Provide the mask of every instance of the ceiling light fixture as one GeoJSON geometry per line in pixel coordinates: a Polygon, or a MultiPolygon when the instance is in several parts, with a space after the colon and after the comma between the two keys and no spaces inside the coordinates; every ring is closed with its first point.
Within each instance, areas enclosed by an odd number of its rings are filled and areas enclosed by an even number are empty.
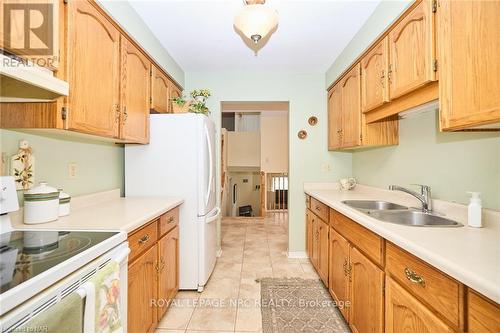
{"type": "Polygon", "coordinates": [[[245,6],[236,16],[234,22],[234,26],[245,36],[251,40],[256,44],[263,39],[277,27],[278,23],[278,14],[276,10],[264,6],[265,0],[244,0],[245,6]]]}

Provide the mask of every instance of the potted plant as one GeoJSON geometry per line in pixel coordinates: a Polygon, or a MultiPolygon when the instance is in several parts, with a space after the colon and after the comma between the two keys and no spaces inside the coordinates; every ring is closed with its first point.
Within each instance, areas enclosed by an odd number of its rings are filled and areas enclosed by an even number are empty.
{"type": "Polygon", "coordinates": [[[194,102],[190,104],[189,108],[189,112],[203,114],[208,116],[210,113],[209,109],[206,106],[204,102],[194,102]]]}
{"type": "Polygon", "coordinates": [[[205,103],[206,99],[212,95],[208,89],[196,89],[191,92],[191,96],[196,102],[201,103],[205,103]]]}
{"type": "Polygon", "coordinates": [[[188,112],[189,107],[190,103],[187,102],[184,96],[181,96],[170,99],[172,100],[172,112],[175,113],[184,113],[188,112]]]}

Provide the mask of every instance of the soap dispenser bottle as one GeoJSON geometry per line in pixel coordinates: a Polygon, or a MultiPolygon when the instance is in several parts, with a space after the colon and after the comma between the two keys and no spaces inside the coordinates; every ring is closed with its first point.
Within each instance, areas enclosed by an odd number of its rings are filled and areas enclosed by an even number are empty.
{"type": "Polygon", "coordinates": [[[481,228],[482,226],[482,215],[481,196],[480,198],[481,193],[477,192],[467,192],[472,195],[471,196],[470,202],[468,206],[468,226],[472,227],[481,228]]]}

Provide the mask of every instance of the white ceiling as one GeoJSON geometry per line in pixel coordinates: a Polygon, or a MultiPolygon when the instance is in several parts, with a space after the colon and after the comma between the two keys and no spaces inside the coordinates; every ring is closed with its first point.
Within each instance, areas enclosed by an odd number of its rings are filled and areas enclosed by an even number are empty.
{"type": "Polygon", "coordinates": [[[307,1],[275,0],[267,0],[265,5],[279,10],[279,26],[266,45],[259,51],[257,57],[246,45],[233,28],[233,18],[243,5],[241,0],[207,0],[203,1],[181,0],[143,0],[130,2],[133,7],[171,55],[185,71],[256,71],[325,72],[372,13],[381,0],[357,1],[311,0],[307,1]]]}

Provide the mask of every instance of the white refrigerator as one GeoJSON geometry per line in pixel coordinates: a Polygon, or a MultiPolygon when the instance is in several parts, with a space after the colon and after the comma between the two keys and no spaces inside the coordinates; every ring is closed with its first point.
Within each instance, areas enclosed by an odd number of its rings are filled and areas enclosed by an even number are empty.
{"type": "Polygon", "coordinates": [[[206,116],[199,114],[151,114],[149,145],[125,145],[125,196],[171,196],[180,197],[185,200],[180,209],[180,289],[186,289],[202,291],[214,268],[216,260],[216,222],[219,216],[220,210],[216,205],[215,177],[216,172],[215,149],[215,128],[213,122],[206,116]]]}

